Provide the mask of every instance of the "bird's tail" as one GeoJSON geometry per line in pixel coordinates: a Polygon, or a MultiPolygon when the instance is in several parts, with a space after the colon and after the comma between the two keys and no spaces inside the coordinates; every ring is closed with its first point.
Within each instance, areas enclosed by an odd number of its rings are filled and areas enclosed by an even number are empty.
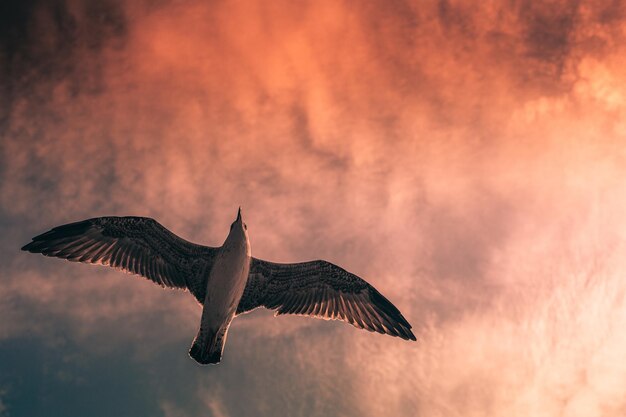
{"type": "Polygon", "coordinates": [[[217,330],[217,331],[204,329],[201,327],[189,351],[189,356],[199,363],[204,365],[209,364],[216,364],[220,362],[229,326],[223,326],[225,327],[217,330]]]}

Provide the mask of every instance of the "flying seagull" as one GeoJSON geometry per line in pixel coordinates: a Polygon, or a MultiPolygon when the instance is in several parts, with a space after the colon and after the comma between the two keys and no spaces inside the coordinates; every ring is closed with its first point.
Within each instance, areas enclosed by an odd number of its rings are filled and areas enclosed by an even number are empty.
{"type": "Polygon", "coordinates": [[[22,250],[73,261],[104,265],[146,277],[161,286],[188,290],[203,307],[200,327],[188,354],[200,364],[215,364],[220,362],[229,327],[234,317],[261,307],[276,310],[275,315],[292,314],[348,322],[358,328],[415,341],[410,325],[397,308],[366,281],[332,263],[322,260],[288,264],[274,263],[251,257],[247,228],[239,210],[237,216],[223,245],[218,248],[194,244],[179,237],[150,217],[99,217],[59,226],[34,238],[22,250]]]}

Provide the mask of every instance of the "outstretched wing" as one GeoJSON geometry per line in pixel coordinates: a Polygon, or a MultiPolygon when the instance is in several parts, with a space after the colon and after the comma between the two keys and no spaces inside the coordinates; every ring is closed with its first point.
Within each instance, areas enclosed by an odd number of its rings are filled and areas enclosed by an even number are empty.
{"type": "Polygon", "coordinates": [[[252,258],[248,280],[236,314],[241,314],[261,306],[278,311],[275,315],[286,314],[294,314],[326,319],[343,320],[358,328],[399,337],[408,340],[416,340],[410,325],[397,308],[372,286],[362,279],[331,263],[321,260],[292,264],[279,264],[252,258]]]}
{"type": "Polygon", "coordinates": [[[209,268],[218,249],[194,244],[177,236],[153,219],[142,217],[99,217],[55,227],[49,231],[33,238],[22,250],[65,259],[72,261],[105,265],[143,276],[164,287],[188,289],[201,304],[205,301],[206,281],[202,279],[202,272],[209,268]]]}

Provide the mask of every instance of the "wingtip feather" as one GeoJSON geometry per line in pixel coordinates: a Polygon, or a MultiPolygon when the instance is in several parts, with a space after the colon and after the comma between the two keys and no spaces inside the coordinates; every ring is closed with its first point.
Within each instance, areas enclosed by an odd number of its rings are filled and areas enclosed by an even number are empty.
{"type": "Polygon", "coordinates": [[[32,252],[31,247],[32,249],[33,245],[34,241],[33,243],[32,241],[27,244],[21,247],[20,251],[32,252]]]}

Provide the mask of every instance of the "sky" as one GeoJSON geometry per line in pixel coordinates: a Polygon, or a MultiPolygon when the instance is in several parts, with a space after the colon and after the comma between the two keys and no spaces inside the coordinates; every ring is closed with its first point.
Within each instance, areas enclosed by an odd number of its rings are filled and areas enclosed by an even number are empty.
{"type": "Polygon", "coordinates": [[[626,242],[626,5],[620,1],[424,1],[100,0],[6,0],[0,3],[0,408],[0,416],[325,416],[518,416],[609,417],[626,415],[626,242]],[[104,268],[37,256],[18,251],[30,238],[60,224],[103,215],[151,216],[183,238],[211,246],[221,245],[241,204],[255,257],[283,263],[325,258],[368,280],[403,312],[419,340],[415,343],[358,330],[346,324],[256,311],[234,320],[221,364],[202,368],[187,356],[202,310],[189,293],[162,289],[144,279],[104,268]]]}

